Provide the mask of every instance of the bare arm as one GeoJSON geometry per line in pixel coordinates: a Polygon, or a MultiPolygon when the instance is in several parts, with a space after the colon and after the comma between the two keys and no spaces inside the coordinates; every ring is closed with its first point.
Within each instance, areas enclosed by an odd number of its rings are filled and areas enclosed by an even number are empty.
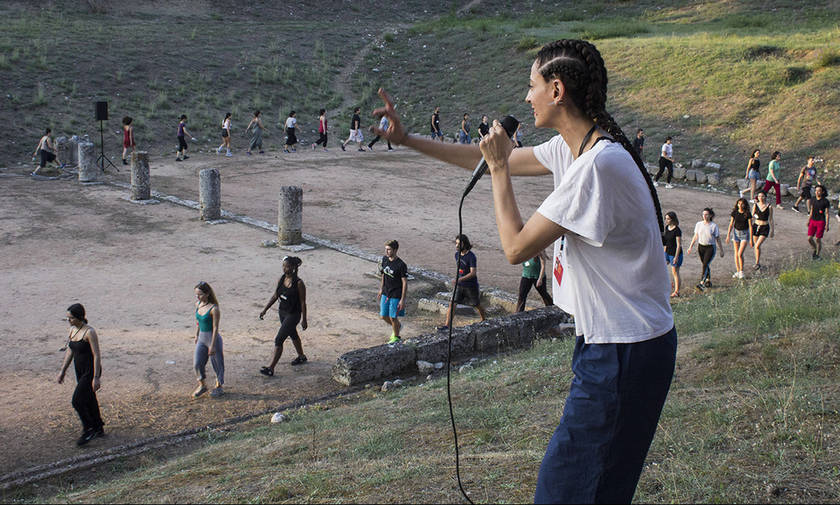
{"type": "Polygon", "coordinates": [[[687,254],[690,254],[692,249],[694,245],[697,241],[698,240],[698,236],[696,232],[695,232],[689,246],[687,250],[687,254]]]}
{"type": "MultiPolygon", "coordinates": [[[[549,245],[566,233],[565,229],[538,213],[534,214],[527,223],[523,223],[515,198],[511,181],[509,163],[513,146],[500,124],[495,122],[488,135],[479,145],[491,171],[495,213],[501,243],[507,259],[512,264],[518,264],[537,255],[549,245]]],[[[518,149],[515,151],[525,151],[525,149],[518,149]]]]}
{"type": "Polygon", "coordinates": [[[402,277],[402,290],[400,299],[398,305],[398,310],[403,310],[405,306],[405,302],[407,291],[407,277],[402,277]]]}
{"type": "Polygon", "coordinates": [[[720,254],[720,256],[722,259],[725,255],[723,245],[721,241],[719,234],[715,239],[717,243],[720,254]]]}
{"type": "Polygon", "coordinates": [[[101,368],[101,355],[98,340],[98,336],[93,328],[88,327],[87,338],[91,348],[93,356],[94,376],[92,382],[92,388],[95,393],[101,387],[100,380],[102,371],[101,368]]]}
{"type": "Polygon", "coordinates": [[[217,305],[210,309],[210,311],[212,318],[212,327],[211,340],[210,345],[208,351],[208,355],[215,355],[215,346],[218,335],[219,324],[220,318],[220,311],[217,305]]]}
{"type": "Polygon", "coordinates": [[[306,288],[303,281],[299,279],[298,284],[299,297],[301,306],[301,326],[304,331],[308,328],[307,315],[306,292],[306,288]]]}
{"type": "Polygon", "coordinates": [[[57,378],[57,383],[62,384],[65,377],[66,371],[70,365],[73,359],[72,349],[71,351],[68,344],[65,354],[62,365],[61,370],[57,378]]]}
{"type": "MultiPolygon", "coordinates": [[[[474,170],[482,157],[481,149],[474,145],[452,144],[439,142],[424,138],[409,135],[403,126],[390,98],[384,90],[380,88],[379,93],[385,106],[374,110],[373,114],[378,117],[385,115],[389,120],[389,128],[384,131],[376,127],[373,132],[394,144],[405,145],[423,154],[460,167],[469,170],[474,170]]],[[[533,147],[516,150],[508,154],[508,170],[511,175],[544,175],[550,173],[536,158],[533,153],[533,147]]]]}
{"type": "Polygon", "coordinates": [[[538,256],[538,260],[540,264],[540,270],[538,278],[535,284],[538,287],[542,286],[543,280],[545,276],[545,266],[546,262],[545,253],[541,251],[540,255],[538,256]]]}
{"type": "Polygon", "coordinates": [[[676,237],[676,247],[674,261],[675,265],[679,256],[682,252],[682,244],[681,237],[676,237]]]}
{"type": "Polygon", "coordinates": [[[772,205],[770,208],[769,222],[770,228],[770,238],[773,238],[774,234],[774,215],[772,205]]]}
{"type": "Polygon", "coordinates": [[[277,293],[276,290],[275,290],[270,299],[264,308],[261,312],[259,316],[261,320],[267,312],[271,307],[278,299],[277,293]]]}
{"type": "Polygon", "coordinates": [[[734,219],[733,217],[730,217],[730,219],[726,236],[725,243],[729,243],[732,230],[733,229],[734,219]]]}

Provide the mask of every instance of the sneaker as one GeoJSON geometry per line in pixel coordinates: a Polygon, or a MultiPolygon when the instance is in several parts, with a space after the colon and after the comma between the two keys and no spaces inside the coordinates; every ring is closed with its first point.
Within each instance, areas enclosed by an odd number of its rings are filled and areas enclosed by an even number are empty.
{"type": "Polygon", "coordinates": [[[340,145],[342,151],[346,151],[344,144],[340,144],[340,145]]]}
{"type": "Polygon", "coordinates": [[[214,398],[218,398],[224,394],[224,392],[221,386],[219,386],[215,388],[210,392],[210,396],[214,398]]]}
{"type": "Polygon", "coordinates": [[[696,288],[700,291],[704,291],[705,289],[705,288],[702,282],[696,285],[696,288]]]}
{"type": "Polygon", "coordinates": [[[260,150],[259,153],[260,154],[264,154],[264,150],[260,150]]]}
{"type": "Polygon", "coordinates": [[[436,327],[436,330],[439,331],[447,331],[449,330],[449,326],[447,325],[442,325],[444,326],[440,326],[436,327]]]}
{"type": "Polygon", "coordinates": [[[192,394],[192,396],[196,398],[207,392],[207,388],[204,384],[200,384],[192,394]]]}
{"type": "Polygon", "coordinates": [[[654,181],[653,183],[654,187],[658,187],[659,185],[657,181],[654,181]]]}
{"type": "Polygon", "coordinates": [[[732,278],[738,278],[739,276],[739,271],[738,273],[737,271],[733,273],[732,278]]]}
{"type": "Polygon", "coordinates": [[[799,208],[797,207],[799,206],[793,206],[792,209],[793,210],[798,213],[800,213],[801,212],[799,208]]]}
{"type": "Polygon", "coordinates": [[[218,155],[219,153],[220,155],[222,147],[220,146],[219,146],[216,151],[218,155]]]}
{"type": "Polygon", "coordinates": [[[176,160],[176,162],[180,162],[183,160],[180,158],[176,158],[175,162],[176,160]]]}
{"type": "Polygon", "coordinates": [[[85,445],[93,439],[93,435],[94,431],[92,430],[85,430],[79,438],[75,444],[80,447],[85,445]]]}
{"type": "Polygon", "coordinates": [[[365,149],[361,148],[359,148],[358,151],[361,152],[365,152],[365,149]]]}
{"type": "Polygon", "coordinates": [[[743,272],[744,271],[740,271],[736,274],[738,274],[737,278],[740,279],[744,279],[745,277],[745,276],[743,272]]]}
{"type": "Polygon", "coordinates": [[[232,153],[228,151],[225,156],[228,157],[232,157],[232,153]]]}
{"type": "Polygon", "coordinates": [[[123,165],[128,165],[128,163],[126,159],[124,157],[122,160],[123,165]]]}
{"type": "Polygon", "coordinates": [[[291,152],[287,149],[283,149],[283,152],[285,153],[289,153],[291,152]]]}
{"type": "Polygon", "coordinates": [[[711,288],[712,286],[712,285],[711,281],[707,279],[704,283],[704,286],[707,288],[711,288]]]}
{"type": "Polygon", "coordinates": [[[249,151],[247,151],[247,155],[250,156],[253,154],[249,151]]]}
{"type": "Polygon", "coordinates": [[[757,271],[761,269],[761,265],[759,264],[755,264],[754,266],[754,270],[757,271]]]}
{"type": "Polygon", "coordinates": [[[395,149],[391,148],[388,148],[387,151],[392,151],[395,149]]]}
{"type": "Polygon", "coordinates": [[[401,338],[393,334],[387,343],[389,344],[393,344],[397,343],[401,341],[401,338]]]}
{"type": "Polygon", "coordinates": [[[183,158],[185,160],[191,158],[187,155],[184,155],[183,158]]]}
{"type": "Polygon", "coordinates": [[[776,207],[778,209],[782,210],[785,208],[781,205],[777,204],[776,207]]]}
{"type": "Polygon", "coordinates": [[[296,358],[289,363],[293,366],[300,365],[306,363],[308,360],[306,356],[305,355],[301,355],[296,358]]]}
{"type": "Polygon", "coordinates": [[[666,184],[665,187],[667,189],[673,189],[673,185],[669,184],[666,184]]]}

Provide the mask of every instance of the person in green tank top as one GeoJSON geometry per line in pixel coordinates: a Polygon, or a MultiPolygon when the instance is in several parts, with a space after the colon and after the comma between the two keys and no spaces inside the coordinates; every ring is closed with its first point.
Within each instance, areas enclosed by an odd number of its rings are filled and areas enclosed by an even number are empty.
{"type": "Polygon", "coordinates": [[[194,367],[199,385],[193,393],[193,397],[198,397],[208,391],[206,384],[206,365],[209,360],[217,377],[215,387],[210,393],[210,397],[218,397],[223,394],[224,374],[224,361],[222,339],[219,333],[220,312],[215,294],[211,286],[202,280],[195,288],[195,293],[197,298],[195,315],[197,321],[195,338],[194,367]]]}
{"type": "Polygon", "coordinates": [[[546,288],[545,266],[548,259],[544,251],[538,256],[524,262],[522,274],[520,281],[519,291],[516,312],[524,312],[527,296],[533,285],[536,289],[546,306],[553,305],[553,300],[546,288]]]}
{"type": "Polygon", "coordinates": [[[780,169],[781,171],[780,163],[781,155],[779,151],[775,151],[772,155],[772,159],[768,166],[768,171],[765,183],[762,190],[766,194],[771,187],[775,190],[776,207],[782,210],[780,187],[780,169]]]}

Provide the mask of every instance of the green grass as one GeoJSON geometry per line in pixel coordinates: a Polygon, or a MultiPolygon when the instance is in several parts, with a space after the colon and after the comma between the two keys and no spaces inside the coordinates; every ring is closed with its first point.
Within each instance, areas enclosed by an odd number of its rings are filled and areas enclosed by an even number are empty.
{"type": "MultiPolygon", "coordinates": [[[[681,343],[675,377],[635,498],[637,502],[769,502],[805,503],[835,501],[840,495],[840,389],[836,382],[840,344],[836,329],[840,318],[836,302],[826,312],[815,307],[836,299],[840,264],[829,262],[804,266],[769,279],[680,302],[674,309],[681,343]],[[803,306],[805,322],[777,316],[784,306],[803,306]]],[[[20,492],[7,498],[32,502],[45,498],[49,502],[229,501],[238,502],[454,502],[460,500],[453,478],[453,457],[443,378],[389,393],[367,390],[359,395],[293,411],[289,423],[266,425],[267,418],[254,420],[232,433],[208,433],[201,448],[165,461],[150,457],[135,469],[101,468],[101,478],[56,492],[20,492]]],[[[473,369],[453,376],[453,395],[462,451],[462,478],[474,501],[512,503],[530,501],[543,450],[561,414],[570,379],[572,340],[540,341],[530,350],[485,360],[473,369]]]]}

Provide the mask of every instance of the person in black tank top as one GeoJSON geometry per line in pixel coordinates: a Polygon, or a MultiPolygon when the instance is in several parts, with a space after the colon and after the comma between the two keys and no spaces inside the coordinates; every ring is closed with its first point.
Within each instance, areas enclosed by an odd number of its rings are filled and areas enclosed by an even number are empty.
{"type": "Polygon", "coordinates": [[[295,359],[291,361],[291,365],[305,364],[308,360],[303,351],[301,341],[296,329],[299,322],[302,329],[306,330],[308,326],[307,319],[306,292],[305,284],[298,276],[298,269],[302,262],[300,258],[291,256],[283,259],[283,275],[278,282],[273,295],[258,317],[262,319],[274,303],[278,302],[278,310],[281,326],[276,335],[274,354],[270,365],[261,368],[260,373],[267,376],[273,376],[276,365],[282,356],[283,344],[286,339],[290,337],[298,355],[295,359]]]}
{"type": "Polygon", "coordinates": [[[762,190],[756,193],[756,202],[752,207],[754,248],[755,262],[753,270],[761,270],[760,260],[761,252],[761,246],[768,237],[772,238],[774,234],[773,208],[766,202],[766,192],[762,190]]]}
{"type": "Polygon", "coordinates": [[[59,384],[63,383],[66,372],[71,362],[75,365],[77,384],[72,399],[72,405],[77,412],[82,423],[83,431],[77,442],[78,447],[87,444],[90,440],[104,435],[103,424],[95,392],[100,388],[101,366],[101,359],[97,335],[94,329],[87,325],[84,308],[81,304],[75,303],[68,308],[67,315],[71,328],[68,338],[68,344],[61,370],[57,380],[59,384]]]}

